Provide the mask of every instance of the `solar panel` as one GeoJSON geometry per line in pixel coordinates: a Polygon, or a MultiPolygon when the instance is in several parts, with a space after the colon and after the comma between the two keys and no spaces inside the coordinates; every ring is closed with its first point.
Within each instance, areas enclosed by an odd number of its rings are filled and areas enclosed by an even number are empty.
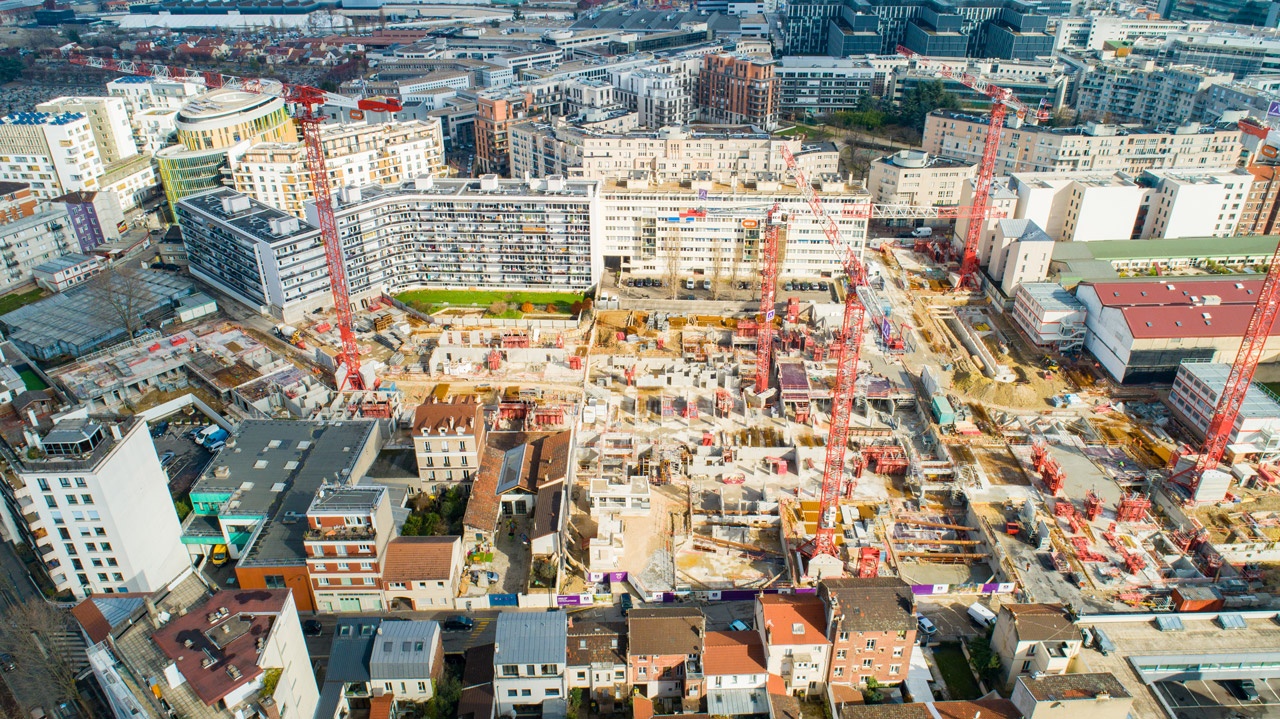
{"type": "Polygon", "coordinates": [[[1185,628],[1180,618],[1173,616],[1160,616],[1156,618],[1158,629],[1163,632],[1170,631],[1183,631],[1185,628]]]}

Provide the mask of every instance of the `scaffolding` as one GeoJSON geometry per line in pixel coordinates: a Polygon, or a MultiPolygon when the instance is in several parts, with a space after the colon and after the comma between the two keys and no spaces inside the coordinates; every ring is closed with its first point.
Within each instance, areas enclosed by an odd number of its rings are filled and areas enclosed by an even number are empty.
{"type": "Polygon", "coordinates": [[[1038,442],[1033,445],[1032,456],[1032,463],[1035,470],[1040,476],[1049,494],[1055,497],[1061,490],[1065,481],[1065,475],[1057,461],[1050,456],[1048,446],[1042,442],[1038,442]]]}
{"type": "Polygon", "coordinates": [[[1151,507],[1151,500],[1146,495],[1136,492],[1125,492],[1117,506],[1117,522],[1144,522],[1151,507]]]}

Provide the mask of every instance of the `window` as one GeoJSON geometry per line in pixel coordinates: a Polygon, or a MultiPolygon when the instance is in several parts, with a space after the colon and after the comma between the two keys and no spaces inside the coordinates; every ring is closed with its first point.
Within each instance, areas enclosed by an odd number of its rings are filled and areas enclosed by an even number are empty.
{"type": "Polygon", "coordinates": [[[372,563],[368,562],[360,562],[360,569],[363,571],[370,571],[372,568],[372,563]]]}
{"type": "Polygon", "coordinates": [[[100,544],[101,548],[101,552],[102,551],[106,552],[111,551],[111,547],[109,543],[105,542],[104,542],[100,544]]]}
{"type": "Polygon", "coordinates": [[[347,571],[349,568],[349,563],[341,562],[336,564],[338,571],[347,571]]]}
{"type": "Polygon", "coordinates": [[[509,697],[513,697],[513,698],[518,696],[518,691],[514,689],[511,689],[507,691],[507,696],[509,697]]]}
{"type": "Polygon", "coordinates": [[[104,566],[103,564],[103,560],[96,558],[91,558],[91,562],[92,566],[96,567],[100,567],[104,566]]]}
{"type": "Polygon", "coordinates": [[[1021,673],[1028,673],[1031,669],[1032,661],[1025,661],[1022,666],[1021,673]]]}
{"type": "Polygon", "coordinates": [[[319,586],[329,586],[329,578],[325,577],[320,577],[317,579],[319,586]]]}
{"type": "Polygon", "coordinates": [[[862,665],[863,669],[871,669],[873,665],[873,660],[869,658],[863,660],[862,665]]]}
{"type": "Polygon", "coordinates": [[[837,677],[843,677],[844,667],[835,667],[834,670],[833,675],[837,677]]]}
{"type": "Polygon", "coordinates": [[[893,651],[893,657],[898,658],[902,658],[904,651],[903,647],[895,647],[893,651]]]}
{"type": "Polygon", "coordinates": [[[536,676],[536,671],[537,667],[534,665],[526,665],[526,676],[536,676]]]}
{"type": "Polygon", "coordinates": [[[531,697],[532,693],[531,689],[522,689],[521,692],[521,696],[524,697],[531,697]]]}
{"type": "Polygon", "coordinates": [[[121,573],[112,573],[112,580],[118,582],[123,581],[123,577],[121,573]]]}
{"type": "Polygon", "coordinates": [[[49,491],[49,484],[46,478],[37,478],[37,483],[41,491],[49,491]]]}
{"type": "Polygon", "coordinates": [[[876,639],[867,639],[865,647],[868,650],[874,650],[876,645],[876,639]]]}
{"type": "Polygon", "coordinates": [[[48,507],[53,508],[58,506],[56,499],[53,495],[44,495],[44,499],[48,507]]]}
{"type": "Polygon", "coordinates": [[[849,641],[849,632],[845,631],[840,631],[838,637],[839,641],[849,641]]]}
{"type": "Polygon", "coordinates": [[[557,670],[557,665],[553,664],[545,664],[541,666],[541,672],[543,676],[554,676],[558,673],[557,670]]]}
{"type": "Polygon", "coordinates": [[[78,477],[74,478],[76,488],[86,488],[87,486],[86,480],[82,477],[78,477]]]}
{"type": "Polygon", "coordinates": [[[1026,652],[1026,656],[1030,657],[1035,656],[1036,652],[1036,645],[1033,644],[1029,646],[1026,652]]]}
{"type": "Polygon", "coordinates": [[[373,544],[358,544],[358,552],[363,553],[371,553],[373,550],[373,544]]]}
{"type": "Polygon", "coordinates": [[[273,589],[286,588],[285,580],[283,575],[264,575],[264,583],[267,588],[273,589]]]}
{"type": "Polygon", "coordinates": [[[98,580],[103,582],[108,581],[108,575],[104,573],[98,573],[97,576],[98,580]]]}
{"type": "Polygon", "coordinates": [[[643,666],[638,668],[638,676],[642,678],[647,677],[647,668],[643,666]]]}
{"type": "Polygon", "coordinates": [[[71,482],[69,478],[59,478],[59,485],[63,488],[71,488],[71,482]]]}
{"type": "Polygon", "coordinates": [[[548,697],[556,697],[560,696],[560,690],[557,688],[547,688],[545,691],[545,695],[548,697]]]}
{"type": "Polygon", "coordinates": [[[426,693],[426,681],[418,681],[418,693],[426,693]]]}
{"type": "Polygon", "coordinates": [[[900,672],[901,665],[897,664],[892,664],[894,665],[890,665],[889,672],[890,675],[898,675],[900,672]]]}
{"type": "Polygon", "coordinates": [[[66,502],[71,505],[77,505],[78,501],[76,495],[72,494],[66,496],[66,502]]]}
{"type": "Polygon", "coordinates": [[[94,503],[92,496],[93,495],[87,494],[80,495],[82,504],[89,505],[93,505],[94,503]]]}
{"type": "Polygon", "coordinates": [[[502,670],[502,675],[505,677],[514,677],[519,676],[519,670],[517,665],[503,665],[502,670]]]}
{"type": "Polygon", "coordinates": [[[836,659],[845,659],[847,654],[847,650],[841,649],[836,651],[836,659]]]}

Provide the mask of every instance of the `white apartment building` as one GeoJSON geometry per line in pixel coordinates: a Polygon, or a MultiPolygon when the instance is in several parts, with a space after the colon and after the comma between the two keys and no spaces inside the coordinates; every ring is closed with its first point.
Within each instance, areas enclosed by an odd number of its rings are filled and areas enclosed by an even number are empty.
{"type": "Polygon", "coordinates": [[[976,174],[976,164],[911,150],[904,150],[891,155],[879,158],[872,163],[869,170],[868,187],[875,203],[915,205],[920,206],[949,206],[958,205],[965,183],[976,174]]]}
{"type": "Polygon", "coordinates": [[[1166,38],[1173,34],[1185,32],[1190,29],[1207,27],[1209,22],[1191,22],[1179,20],[1152,19],[1145,17],[1125,17],[1098,14],[1087,17],[1057,17],[1058,25],[1056,32],[1055,50],[1102,50],[1106,42],[1131,42],[1138,39],[1155,40],[1166,38]]]}
{"type": "Polygon", "coordinates": [[[415,410],[411,429],[419,477],[424,483],[424,489],[437,483],[467,482],[472,480],[479,466],[480,448],[484,446],[485,425],[482,405],[465,397],[459,397],[450,402],[429,402],[418,406],[415,410]]]}
{"type": "Polygon", "coordinates": [[[64,206],[54,205],[49,209],[18,220],[0,225],[0,291],[5,291],[31,282],[36,268],[79,248],[78,240],[74,233],[68,212],[64,206]]]}
{"type": "Polygon", "coordinates": [[[1081,75],[1078,84],[1076,109],[1087,119],[1111,122],[1133,122],[1156,126],[1200,120],[1198,110],[1204,91],[1215,85],[1231,83],[1233,74],[1187,65],[1161,66],[1150,60],[1130,59],[1126,61],[1096,64],[1081,75]]]}
{"type": "MultiPolygon", "coordinates": [[[[603,270],[597,238],[603,226],[598,182],[552,178],[527,182],[496,178],[436,180],[428,175],[396,188],[345,188],[334,197],[337,221],[346,252],[348,277],[352,301],[366,302],[382,293],[418,287],[489,287],[582,291],[593,285],[603,270]]],[[[176,205],[193,274],[262,312],[293,321],[314,309],[332,305],[323,247],[310,209],[306,222],[225,188],[186,198],[176,205]]]]}
{"type": "Polygon", "coordinates": [[[1027,282],[1020,285],[1014,293],[1013,320],[1029,340],[1037,347],[1056,352],[1073,352],[1082,348],[1086,329],[1087,313],[1084,306],[1071,293],[1054,283],[1027,282]]]}
{"type": "Polygon", "coordinates": [[[134,138],[126,103],[123,99],[113,97],[69,96],[59,98],[36,105],[36,111],[54,114],[65,113],[79,113],[88,117],[94,139],[97,144],[103,164],[109,165],[136,155],[138,151],[134,138]]]}
{"type": "Polygon", "coordinates": [[[105,164],[98,149],[88,117],[81,113],[60,113],[29,112],[11,114],[0,118],[0,179],[23,181],[29,184],[36,199],[46,201],[70,191],[98,189],[98,179],[103,175],[105,164]]]}
{"type": "Polygon", "coordinates": [[[635,171],[647,172],[659,182],[687,182],[698,176],[709,176],[713,182],[721,184],[743,183],[769,173],[780,176],[787,172],[780,148],[785,145],[791,150],[799,166],[811,177],[837,172],[839,164],[839,150],[831,143],[803,145],[799,140],[775,137],[763,132],[706,132],[674,127],[618,133],[594,131],[563,124],[525,123],[511,128],[512,176],[546,177],[552,175],[590,179],[625,178],[635,171]]]}
{"type": "MultiPolygon", "coordinates": [[[[322,141],[332,192],[347,186],[392,186],[423,175],[442,176],[447,173],[440,122],[436,117],[425,120],[376,124],[333,125],[322,128],[322,141]]],[[[314,198],[306,160],[306,151],[302,142],[288,143],[257,143],[242,154],[228,155],[235,190],[254,199],[303,218],[305,205],[314,198]]]]}
{"type": "MultiPolygon", "coordinates": [[[[654,183],[644,174],[622,180],[604,182],[601,251],[605,263],[637,275],[686,277],[694,273],[711,279],[746,280],[759,275],[760,245],[767,210],[778,202],[784,224],[779,233],[779,275],[783,277],[841,277],[844,254],[833,247],[796,187],[770,179],[757,181],[735,188],[716,184],[705,178],[685,183],[654,183]]],[[[857,216],[870,200],[865,190],[834,180],[816,186],[829,216],[838,224],[846,246],[860,253],[866,240],[867,219],[857,216]]]]}
{"type": "Polygon", "coordinates": [[[1142,235],[1146,238],[1223,237],[1234,235],[1254,179],[1252,174],[1243,168],[1231,170],[1210,170],[1176,169],[1145,172],[1142,179],[1153,187],[1142,235]]]}
{"type": "MultiPolygon", "coordinates": [[[[1187,361],[1178,367],[1169,396],[1168,403],[1180,420],[1189,425],[1198,437],[1204,437],[1231,369],[1231,365],[1224,363],[1197,361],[1187,361]]],[[[1273,453],[1280,451],[1280,403],[1274,394],[1251,383],[1230,434],[1230,443],[1235,454],[1246,454],[1250,452],[1273,453]],[[1241,445],[1252,445],[1251,451],[1241,445]]]]}
{"type": "Polygon", "coordinates": [[[108,95],[121,98],[126,102],[131,116],[143,111],[153,109],[177,111],[190,100],[205,91],[205,87],[199,83],[141,76],[125,76],[112,80],[106,84],[108,95]]]}
{"type": "MultiPolygon", "coordinates": [[[[1230,168],[1235,166],[1242,150],[1240,129],[1234,124],[1208,126],[1192,123],[1169,129],[1091,123],[1067,128],[1051,128],[1020,123],[1016,118],[1010,118],[1002,134],[996,169],[997,174],[1019,171],[1050,172],[1089,170],[1120,171],[1135,175],[1147,169],[1176,168],[1230,168]]],[[[932,111],[926,118],[922,147],[925,152],[977,163],[982,157],[988,126],[988,117],[952,111],[932,111]]]]}
{"type": "Polygon", "coordinates": [[[28,428],[25,432],[26,447],[7,450],[14,485],[4,492],[20,532],[43,562],[57,591],[70,591],[77,599],[92,594],[156,591],[190,567],[177,518],[168,490],[168,477],[161,466],[145,422],[131,417],[119,422],[83,418],[60,420],[42,435],[28,428]]]}
{"type": "Polygon", "coordinates": [[[135,142],[140,152],[153,155],[161,149],[172,144],[176,133],[176,118],[179,111],[161,108],[150,108],[133,114],[135,142]]]}
{"type": "Polygon", "coordinates": [[[640,126],[652,128],[671,126],[682,127],[694,121],[697,109],[693,94],[690,90],[689,84],[678,75],[647,69],[611,73],[611,80],[618,89],[618,97],[628,107],[638,112],[640,126]]]}
{"type": "Polygon", "coordinates": [[[779,86],[780,108],[783,113],[794,113],[820,115],[832,112],[855,109],[862,97],[875,93],[877,79],[883,79],[884,74],[869,64],[865,58],[839,58],[819,56],[785,56],[778,59],[774,67],[779,86]]]}
{"type": "Polygon", "coordinates": [[[1055,242],[1033,221],[1024,219],[1002,219],[996,221],[996,229],[991,248],[990,261],[987,266],[989,276],[998,283],[1005,296],[1012,296],[1020,285],[1030,282],[1040,282],[1046,279],[1055,242]]]}
{"type": "Polygon", "coordinates": [[[494,668],[493,691],[496,716],[538,714],[546,719],[561,719],[567,715],[567,614],[562,611],[546,612],[503,612],[498,616],[494,648],[494,668]]]}

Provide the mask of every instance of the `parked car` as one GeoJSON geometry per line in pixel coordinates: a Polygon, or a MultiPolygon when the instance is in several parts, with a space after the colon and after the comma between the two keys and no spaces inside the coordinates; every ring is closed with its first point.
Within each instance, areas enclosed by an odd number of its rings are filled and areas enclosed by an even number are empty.
{"type": "Polygon", "coordinates": [[[824,281],[818,283],[818,290],[825,292],[829,290],[829,283],[824,281]]]}
{"type": "Polygon", "coordinates": [[[474,620],[464,615],[456,615],[446,620],[442,625],[444,631],[470,631],[474,628],[475,624],[474,620]]]}
{"type": "Polygon", "coordinates": [[[740,620],[734,620],[730,625],[730,629],[734,631],[749,631],[750,627],[744,622],[740,620]]]}
{"type": "Polygon", "coordinates": [[[302,626],[304,635],[316,637],[321,636],[323,632],[323,627],[320,621],[315,619],[308,619],[303,621],[302,626]]]}
{"type": "Polygon", "coordinates": [[[938,631],[937,626],[928,618],[917,614],[917,618],[919,631],[927,637],[933,637],[938,631]]]}
{"type": "Polygon", "coordinates": [[[161,454],[159,459],[162,466],[166,466],[173,461],[176,456],[176,452],[169,450],[161,454]]]}
{"type": "Polygon", "coordinates": [[[702,283],[703,290],[710,291],[712,288],[712,284],[710,280],[704,280],[702,283]]]}
{"type": "Polygon", "coordinates": [[[1240,680],[1233,680],[1225,682],[1226,688],[1238,699],[1242,701],[1254,702],[1259,700],[1259,694],[1256,688],[1255,682],[1251,679],[1244,679],[1240,680]]]}
{"type": "Polygon", "coordinates": [[[633,607],[633,601],[632,596],[628,593],[621,594],[620,603],[622,616],[626,617],[633,607]]]}
{"type": "Polygon", "coordinates": [[[167,431],[169,427],[169,421],[162,421],[151,428],[151,436],[154,438],[162,437],[167,431]]]}
{"type": "Polygon", "coordinates": [[[0,668],[5,672],[13,672],[16,668],[16,663],[13,657],[8,653],[0,653],[0,668]]]}

